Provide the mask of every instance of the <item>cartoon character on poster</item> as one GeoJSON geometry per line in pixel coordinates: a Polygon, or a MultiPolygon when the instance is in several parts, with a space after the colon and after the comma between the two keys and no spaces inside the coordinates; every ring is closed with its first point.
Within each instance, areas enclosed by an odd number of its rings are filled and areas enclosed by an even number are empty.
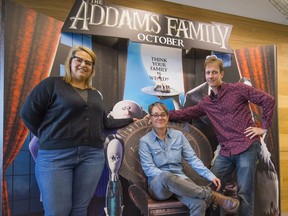
{"type": "Polygon", "coordinates": [[[110,134],[106,139],[105,144],[105,152],[106,160],[109,171],[109,179],[106,192],[106,201],[104,211],[105,209],[106,216],[122,216],[124,207],[123,204],[123,197],[122,188],[118,173],[123,159],[124,150],[124,146],[123,141],[120,137],[114,134],[110,134]]]}
{"type": "MultiPolygon", "coordinates": [[[[107,185],[105,203],[105,207],[104,209],[106,216],[122,216],[124,208],[123,201],[123,197],[122,186],[119,177],[118,173],[123,159],[124,151],[124,144],[122,139],[119,135],[115,135],[115,130],[112,134],[108,135],[105,141],[104,146],[105,150],[106,164],[109,171],[109,179],[107,185]]],[[[142,109],[142,107],[135,102],[131,100],[122,100],[115,104],[112,110],[108,115],[116,119],[127,118],[136,118],[140,119],[148,114],[142,109]]]]}

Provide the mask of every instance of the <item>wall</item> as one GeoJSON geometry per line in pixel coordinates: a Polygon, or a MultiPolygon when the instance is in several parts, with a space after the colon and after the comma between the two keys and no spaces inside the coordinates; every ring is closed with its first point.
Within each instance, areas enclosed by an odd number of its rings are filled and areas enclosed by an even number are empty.
{"type": "Polygon", "coordinates": [[[277,61],[278,83],[278,101],[279,131],[280,179],[281,201],[281,212],[288,211],[288,172],[285,172],[288,167],[288,146],[286,145],[288,141],[288,115],[283,113],[288,110],[288,76],[286,75],[288,72],[288,26],[261,21],[235,16],[204,10],[172,3],[156,0],[109,0],[113,4],[143,10],[151,11],[151,12],[183,18],[203,22],[219,22],[233,25],[233,29],[231,35],[229,43],[231,48],[234,49],[250,47],[255,47],[265,45],[270,45],[275,44],[277,47],[277,61]]]}

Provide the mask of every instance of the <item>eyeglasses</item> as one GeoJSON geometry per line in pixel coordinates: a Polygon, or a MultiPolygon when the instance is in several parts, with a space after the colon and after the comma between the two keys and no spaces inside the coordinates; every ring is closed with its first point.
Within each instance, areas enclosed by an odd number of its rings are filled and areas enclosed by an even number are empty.
{"type": "Polygon", "coordinates": [[[75,59],[77,64],[79,64],[79,65],[83,63],[81,62],[84,62],[86,66],[92,67],[94,64],[94,62],[87,60],[85,60],[79,57],[75,56],[73,56],[72,59],[75,59]]]}
{"type": "Polygon", "coordinates": [[[151,114],[152,117],[156,119],[160,118],[158,117],[165,118],[167,117],[167,114],[165,113],[161,113],[163,114],[151,114]]]}

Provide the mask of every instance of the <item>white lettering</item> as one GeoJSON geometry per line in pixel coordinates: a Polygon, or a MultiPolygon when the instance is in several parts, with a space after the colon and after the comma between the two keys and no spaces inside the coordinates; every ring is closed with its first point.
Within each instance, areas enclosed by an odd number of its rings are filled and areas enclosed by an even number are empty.
{"type": "Polygon", "coordinates": [[[91,11],[91,16],[90,16],[91,18],[89,24],[90,25],[100,25],[104,23],[105,17],[105,12],[103,8],[103,7],[100,6],[96,4],[94,4],[93,6],[92,4],[91,11]],[[96,14],[100,14],[99,15],[98,19],[99,21],[93,19],[97,18],[96,14]]]}
{"type": "Polygon", "coordinates": [[[228,41],[227,35],[229,31],[229,26],[221,25],[217,24],[219,25],[216,25],[218,31],[221,38],[221,42],[220,42],[222,50],[223,49],[227,49],[225,42],[226,41],[228,41]],[[221,26],[223,26],[224,27],[224,31],[222,31],[221,26]]]}
{"type": "Polygon", "coordinates": [[[186,38],[188,38],[188,34],[187,32],[188,28],[186,28],[185,23],[185,21],[184,20],[180,20],[178,30],[177,28],[177,32],[175,36],[177,37],[181,37],[180,36],[181,31],[183,33],[183,37],[186,38]]]}
{"type": "MultiPolygon", "coordinates": [[[[112,7],[107,7],[106,9],[106,13],[107,15],[105,17],[105,26],[110,27],[116,27],[118,24],[119,15],[119,11],[116,8],[112,7]],[[107,19],[107,17],[111,17],[111,19],[107,19]],[[112,21],[112,17],[114,18],[112,21]]],[[[105,11],[104,12],[105,14],[105,11]]]]}
{"type": "Polygon", "coordinates": [[[178,26],[176,26],[178,19],[170,17],[167,17],[166,15],[167,21],[167,31],[166,35],[171,36],[173,36],[172,31],[172,30],[176,31],[176,27],[178,26]],[[173,26],[172,24],[173,22],[173,26]]]}
{"type": "Polygon", "coordinates": [[[70,17],[71,21],[72,19],[73,21],[70,27],[69,28],[73,29],[77,29],[76,24],[77,26],[78,21],[83,21],[83,24],[81,29],[84,30],[89,30],[88,28],[87,19],[88,21],[87,15],[87,11],[88,3],[82,0],[82,2],[77,13],[75,17],[70,17]],[[82,13],[82,18],[81,16],[82,13]]]}
{"type": "Polygon", "coordinates": [[[131,18],[128,10],[122,10],[122,12],[120,18],[119,23],[117,27],[118,28],[122,28],[124,24],[125,25],[126,23],[126,25],[129,29],[133,29],[132,24],[132,20],[131,18]]]}
{"type": "Polygon", "coordinates": [[[184,47],[183,40],[181,39],[172,38],[168,37],[161,36],[148,34],[146,35],[142,33],[140,33],[137,35],[137,39],[142,42],[145,42],[159,44],[172,46],[179,47],[183,48],[184,47]]]}
{"type": "MultiPolygon", "coordinates": [[[[209,44],[213,44],[218,46],[222,48],[223,49],[227,49],[225,42],[229,41],[228,40],[228,36],[230,27],[221,24],[217,24],[203,23],[184,20],[166,16],[165,17],[167,20],[167,31],[166,35],[169,36],[180,38],[195,40],[209,44]]],[[[173,44],[172,40],[168,40],[170,41],[165,43],[173,44]]]]}
{"type": "MultiPolygon", "coordinates": [[[[166,45],[176,47],[184,48],[184,41],[186,46],[194,45],[197,47],[211,45],[220,49],[228,49],[227,44],[231,30],[231,26],[218,23],[208,23],[196,22],[178,18],[149,13],[144,11],[134,10],[128,8],[113,6],[106,6],[103,2],[103,0],[82,0],[75,11],[75,15],[70,17],[69,27],[67,28],[76,30],[80,33],[78,29],[84,30],[86,34],[90,27],[94,27],[99,26],[103,28],[115,28],[110,35],[108,30],[108,36],[117,36],[115,33],[116,28],[131,32],[131,36],[135,32],[139,41],[156,44],[166,45]],[[196,41],[191,43],[190,40],[196,41]]],[[[125,37],[130,34],[126,32],[125,37]]],[[[97,31],[95,27],[92,31],[97,31]]],[[[119,31],[120,34],[124,31],[119,31]]],[[[134,34],[131,39],[135,37],[134,34]]]]}

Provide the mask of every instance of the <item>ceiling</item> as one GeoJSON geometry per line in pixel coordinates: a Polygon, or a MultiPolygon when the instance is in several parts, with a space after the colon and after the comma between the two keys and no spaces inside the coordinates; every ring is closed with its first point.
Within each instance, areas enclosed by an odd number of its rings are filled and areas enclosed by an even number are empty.
{"type": "MultiPolygon", "coordinates": [[[[270,22],[286,25],[288,25],[288,17],[279,12],[273,5],[269,0],[216,0],[218,1],[212,0],[165,0],[167,1],[185,5],[187,5],[199,8],[231,14],[260,20],[270,22]]],[[[288,4],[287,0],[278,0],[282,4],[281,10],[285,10],[288,15],[288,4]]]]}
{"type": "MultiPolygon", "coordinates": [[[[267,0],[208,0],[165,0],[167,1],[191,6],[225,13],[256,19],[285,25],[288,25],[288,21],[287,17],[282,14],[267,0]]],[[[11,0],[14,2],[19,3],[29,8],[36,10],[36,11],[55,18],[61,21],[65,21],[75,1],[75,0],[36,0],[11,0]]],[[[282,1],[287,1],[285,0],[279,0],[282,1]]]]}

